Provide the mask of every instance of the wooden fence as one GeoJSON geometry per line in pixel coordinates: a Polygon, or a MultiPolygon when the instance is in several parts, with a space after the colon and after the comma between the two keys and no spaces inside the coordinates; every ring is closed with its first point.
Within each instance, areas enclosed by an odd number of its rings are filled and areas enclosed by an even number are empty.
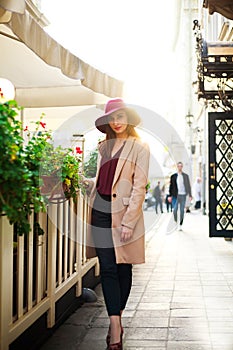
{"type": "Polygon", "coordinates": [[[47,311],[47,327],[52,328],[55,323],[55,304],[71,287],[76,286],[76,295],[80,296],[82,292],[82,278],[91,268],[95,267],[95,275],[99,275],[99,267],[97,258],[86,259],[85,244],[87,227],[86,220],[88,208],[82,195],[78,194],[77,206],[72,200],[49,205],[46,213],[32,214],[30,218],[31,231],[29,235],[17,236],[14,232],[14,226],[10,225],[5,215],[0,217],[0,350],[9,350],[9,345],[47,311]],[[34,230],[35,222],[39,222],[44,231],[44,235],[37,235],[34,230]]]}

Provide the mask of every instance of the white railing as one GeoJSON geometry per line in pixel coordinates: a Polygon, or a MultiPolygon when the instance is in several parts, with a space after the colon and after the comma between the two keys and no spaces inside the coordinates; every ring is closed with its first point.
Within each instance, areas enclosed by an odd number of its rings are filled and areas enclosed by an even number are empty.
{"type": "Polygon", "coordinates": [[[10,344],[47,311],[47,327],[52,328],[55,323],[55,304],[70,288],[76,285],[76,296],[80,296],[82,292],[82,278],[91,268],[95,266],[95,275],[99,275],[99,267],[97,258],[86,259],[85,243],[87,226],[86,221],[88,209],[85,200],[82,195],[78,194],[77,206],[71,201],[49,205],[46,213],[32,214],[30,218],[31,232],[26,236],[18,236],[14,234],[14,227],[9,224],[6,216],[0,216],[0,350],[8,350],[10,344]],[[39,222],[44,231],[44,235],[36,235],[35,230],[35,222],[39,222]]]}

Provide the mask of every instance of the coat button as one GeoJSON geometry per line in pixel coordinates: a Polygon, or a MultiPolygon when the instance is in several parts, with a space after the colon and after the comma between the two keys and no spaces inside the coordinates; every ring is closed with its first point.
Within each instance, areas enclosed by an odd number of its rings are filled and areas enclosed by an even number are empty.
{"type": "Polygon", "coordinates": [[[112,196],[115,198],[116,196],[115,192],[112,196]]]}

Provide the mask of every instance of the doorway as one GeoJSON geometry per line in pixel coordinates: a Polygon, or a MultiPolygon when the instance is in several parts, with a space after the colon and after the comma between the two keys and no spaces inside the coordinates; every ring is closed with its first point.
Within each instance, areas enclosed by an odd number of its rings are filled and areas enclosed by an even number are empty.
{"type": "Polygon", "coordinates": [[[233,177],[233,168],[232,164],[233,158],[233,113],[225,112],[220,113],[216,112],[212,112],[208,114],[209,134],[209,222],[210,231],[208,236],[213,237],[218,237],[233,238],[233,189],[232,185],[233,177]]]}

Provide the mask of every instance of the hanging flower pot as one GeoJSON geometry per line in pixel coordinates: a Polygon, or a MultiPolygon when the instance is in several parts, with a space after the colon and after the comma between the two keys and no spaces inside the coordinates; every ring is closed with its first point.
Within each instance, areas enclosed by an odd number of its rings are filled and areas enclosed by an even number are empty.
{"type": "Polygon", "coordinates": [[[25,130],[29,139],[28,145],[32,154],[31,159],[34,167],[35,158],[34,154],[38,157],[36,165],[39,173],[40,183],[40,193],[45,197],[46,201],[55,202],[64,201],[71,198],[76,202],[77,192],[80,186],[79,181],[80,164],[82,161],[82,151],[79,146],[74,149],[70,148],[64,148],[60,146],[54,148],[52,137],[50,132],[46,131],[46,124],[40,120],[37,124],[42,130],[36,129],[32,136],[26,126],[25,130]]]}
{"type": "Polygon", "coordinates": [[[41,178],[43,182],[42,186],[41,187],[41,193],[43,196],[47,196],[49,202],[55,203],[60,202],[66,201],[67,200],[71,197],[71,193],[69,192],[69,188],[64,180],[63,182],[60,177],[56,175],[42,175],[41,178]]]}
{"type": "Polygon", "coordinates": [[[41,187],[41,193],[44,195],[49,195],[52,193],[56,194],[61,192],[62,188],[60,178],[59,180],[58,176],[48,175],[43,175],[41,176],[43,183],[43,184],[41,187]]]}

